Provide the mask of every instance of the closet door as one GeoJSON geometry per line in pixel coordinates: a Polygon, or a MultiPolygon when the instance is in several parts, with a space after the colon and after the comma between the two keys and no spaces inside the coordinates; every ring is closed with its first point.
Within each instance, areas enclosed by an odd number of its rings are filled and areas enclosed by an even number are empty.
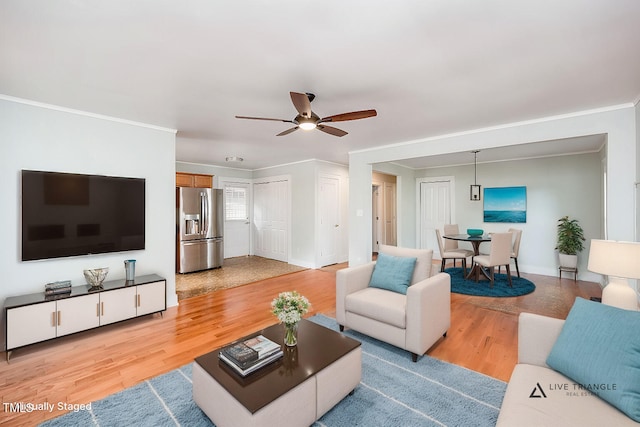
{"type": "Polygon", "coordinates": [[[420,182],[419,204],[420,208],[419,225],[421,242],[420,247],[434,249],[434,257],[438,258],[440,257],[438,244],[436,240],[435,229],[443,229],[444,225],[452,222],[451,204],[452,182],[444,179],[439,181],[420,182]]]}
{"type": "Polygon", "coordinates": [[[267,258],[288,262],[289,219],[290,195],[288,180],[260,182],[254,184],[253,189],[254,200],[255,254],[267,258]]]}

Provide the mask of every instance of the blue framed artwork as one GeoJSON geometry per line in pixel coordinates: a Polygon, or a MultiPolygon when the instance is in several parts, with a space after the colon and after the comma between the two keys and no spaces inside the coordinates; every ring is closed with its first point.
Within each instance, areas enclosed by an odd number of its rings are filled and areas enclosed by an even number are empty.
{"type": "Polygon", "coordinates": [[[526,186],[510,187],[488,188],[484,188],[484,222],[493,223],[526,223],[526,186]]]}

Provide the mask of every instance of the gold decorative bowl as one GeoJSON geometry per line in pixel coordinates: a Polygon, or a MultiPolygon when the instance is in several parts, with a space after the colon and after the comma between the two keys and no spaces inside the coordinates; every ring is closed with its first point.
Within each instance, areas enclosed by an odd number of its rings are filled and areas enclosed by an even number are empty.
{"type": "Polygon", "coordinates": [[[108,274],[109,268],[105,267],[106,268],[87,269],[83,270],[84,276],[88,283],[91,287],[90,290],[95,290],[102,289],[102,284],[108,274]]]}

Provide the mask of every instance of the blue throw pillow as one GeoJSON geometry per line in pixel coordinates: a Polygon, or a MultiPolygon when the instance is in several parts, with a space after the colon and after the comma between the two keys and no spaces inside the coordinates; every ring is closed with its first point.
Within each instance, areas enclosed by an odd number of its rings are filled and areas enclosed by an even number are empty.
{"type": "Polygon", "coordinates": [[[408,286],[410,285],[417,258],[413,257],[398,257],[379,253],[377,259],[370,281],[369,286],[388,290],[399,293],[406,294],[408,286]]]}
{"type": "Polygon", "coordinates": [[[590,301],[578,297],[571,310],[546,362],[550,367],[572,379],[617,408],[634,420],[640,422],[640,312],[626,310],[590,301]]]}

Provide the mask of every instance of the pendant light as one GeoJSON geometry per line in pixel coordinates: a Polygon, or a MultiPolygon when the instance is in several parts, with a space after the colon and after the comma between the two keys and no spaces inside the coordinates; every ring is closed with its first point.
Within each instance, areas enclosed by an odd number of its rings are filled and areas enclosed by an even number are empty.
{"type": "Polygon", "coordinates": [[[477,153],[481,150],[475,150],[471,152],[474,154],[474,184],[470,185],[470,201],[481,201],[481,186],[477,184],[477,153]]]}

